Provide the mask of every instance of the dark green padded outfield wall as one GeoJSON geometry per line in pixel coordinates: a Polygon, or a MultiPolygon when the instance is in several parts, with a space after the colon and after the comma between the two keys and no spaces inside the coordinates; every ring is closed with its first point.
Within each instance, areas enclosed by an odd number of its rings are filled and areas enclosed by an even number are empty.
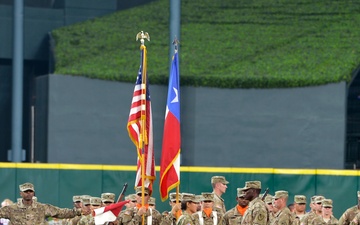
{"type": "MultiPolygon", "coordinates": [[[[248,180],[261,180],[264,190],[267,186],[270,190],[271,195],[277,190],[288,190],[290,195],[288,203],[292,202],[294,194],[304,194],[309,199],[312,195],[319,194],[334,200],[334,215],[338,218],[348,208],[357,204],[356,194],[360,183],[359,178],[360,172],[356,171],[342,170],[291,169],[256,168],[214,167],[181,167],[181,183],[180,192],[189,192],[197,194],[212,191],[210,181],[212,175],[224,175],[229,182],[227,191],[223,196],[225,200],[227,209],[234,207],[236,203],[235,199],[236,187],[244,187],[244,182],[248,180]]],[[[136,166],[128,166],[89,165],[69,164],[52,164],[0,163],[1,188],[0,199],[9,198],[14,201],[19,197],[18,185],[25,182],[30,182],[34,183],[37,197],[39,202],[48,203],[61,207],[72,207],[72,195],[87,194],[98,197],[103,192],[113,192],[118,195],[126,181],[129,185],[126,195],[133,192],[136,166]]],[[[161,202],[159,198],[159,173],[156,178],[153,195],[156,199],[158,211],[170,210],[167,202],[161,202]]]]}

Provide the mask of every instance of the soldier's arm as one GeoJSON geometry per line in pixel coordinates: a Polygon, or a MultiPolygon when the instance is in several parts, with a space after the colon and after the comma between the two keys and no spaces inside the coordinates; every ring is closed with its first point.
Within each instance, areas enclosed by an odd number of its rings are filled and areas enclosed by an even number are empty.
{"type": "Polygon", "coordinates": [[[81,214],[81,209],[75,209],[61,208],[48,204],[41,204],[41,205],[38,203],[41,207],[44,207],[45,215],[45,216],[50,217],[50,216],[52,217],[61,219],[66,218],[72,218],[76,216],[80,216],[81,214]]]}
{"type": "Polygon", "coordinates": [[[1,208],[0,209],[0,218],[9,219],[10,219],[11,211],[10,207],[9,206],[5,206],[1,208]]]}
{"type": "MultiPolygon", "coordinates": [[[[359,221],[360,215],[359,217],[360,214],[357,214],[354,218],[350,223],[350,225],[359,225],[359,221]]],[[[340,222],[339,223],[340,225],[340,222]]]]}
{"type": "Polygon", "coordinates": [[[339,221],[338,225],[347,225],[352,221],[348,221],[348,211],[346,210],[342,215],[339,220],[339,221]]]}

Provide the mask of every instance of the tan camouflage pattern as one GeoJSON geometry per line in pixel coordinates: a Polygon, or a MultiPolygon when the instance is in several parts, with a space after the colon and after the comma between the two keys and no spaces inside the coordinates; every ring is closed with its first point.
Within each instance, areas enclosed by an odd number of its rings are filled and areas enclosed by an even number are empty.
{"type": "Polygon", "coordinates": [[[162,213],[161,216],[162,214],[162,218],[161,225],[175,225],[176,223],[176,219],[171,212],[169,212],[166,214],[162,213]]]}
{"type": "Polygon", "coordinates": [[[269,215],[268,211],[265,204],[261,199],[260,197],[257,197],[250,202],[248,208],[245,213],[242,220],[241,224],[246,225],[265,225],[268,223],[269,215]]]}
{"type": "Polygon", "coordinates": [[[349,225],[351,222],[360,211],[360,210],[359,210],[357,205],[356,205],[352,207],[347,209],[342,215],[339,219],[339,225],[349,225]]]}
{"type": "Polygon", "coordinates": [[[360,223],[360,213],[356,214],[354,218],[351,220],[350,225],[359,225],[360,223]]]}
{"type": "Polygon", "coordinates": [[[181,216],[180,216],[176,222],[176,225],[195,225],[195,222],[190,214],[185,211],[183,211],[181,216]]]}
{"type": "Polygon", "coordinates": [[[214,202],[213,206],[213,210],[217,210],[216,211],[221,213],[224,214],[226,213],[225,202],[224,204],[224,199],[219,196],[214,192],[212,192],[214,195],[214,199],[213,197],[214,202]]]}
{"type": "Polygon", "coordinates": [[[224,224],[227,225],[240,225],[243,217],[243,215],[241,215],[237,209],[236,205],[235,207],[227,211],[224,216],[224,224]]]}
{"type": "Polygon", "coordinates": [[[83,216],[81,218],[77,224],[78,225],[95,225],[94,219],[92,215],[90,213],[89,215],[83,216]]]}
{"type": "MultiPolygon", "coordinates": [[[[135,208],[127,209],[122,215],[122,224],[125,225],[138,225],[142,224],[142,217],[141,217],[137,215],[138,209],[137,207],[133,207],[135,208]]],[[[152,225],[160,225],[160,224],[162,220],[162,216],[159,211],[155,210],[157,209],[152,209],[152,225]]],[[[147,217],[151,215],[150,212],[150,210],[147,210],[145,217],[145,223],[143,224],[147,224],[147,217]]]]}
{"type": "Polygon", "coordinates": [[[338,220],[333,216],[331,216],[330,220],[327,222],[325,222],[321,216],[316,216],[313,220],[308,223],[311,225],[338,225],[338,220]]]}
{"type": "Polygon", "coordinates": [[[308,225],[310,221],[311,221],[317,216],[315,212],[313,211],[311,211],[304,216],[303,217],[300,221],[300,225],[308,225]]]}
{"type": "Polygon", "coordinates": [[[292,225],[295,218],[293,213],[291,213],[289,209],[286,207],[285,207],[274,214],[274,219],[271,224],[272,225],[292,225]]]}
{"type": "Polygon", "coordinates": [[[217,224],[214,224],[213,217],[214,219],[214,212],[211,213],[210,217],[207,217],[205,213],[202,210],[201,212],[197,212],[193,214],[192,215],[192,220],[193,220],[195,225],[224,225],[223,214],[219,212],[217,212],[217,224]],[[204,224],[200,224],[199,215],[203,216],[204,224]]]}
{"type": "Polygon", "coordinates": [[[0,208],[0,218],[5,218],[10,220],[11,224],[16,225],[44,225],[48,223],[45,221],[46,217],[63,218],[72,218],[76,216],[81,214],[81,210],[63,208],[59,208],[48,204],[44,204],[37,202],[33,202],[31,206],[26,206],[20,201],[15,204],[7,206],[0,208]]]}

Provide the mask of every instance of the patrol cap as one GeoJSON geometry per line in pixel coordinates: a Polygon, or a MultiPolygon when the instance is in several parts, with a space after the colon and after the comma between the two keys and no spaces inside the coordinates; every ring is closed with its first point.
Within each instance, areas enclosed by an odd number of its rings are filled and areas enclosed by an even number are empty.
{"type": "Polygon", "coordinates": [[[102,193],[101,195],[101,199],[103,203],[108,202],[114,203],[115,199],[115,194],[113,193],[102,193]]]}
{"type": "Polygon", "coordinates": [[[77,195],[74,195],[72,199],[73,199],[73,202],[81,202],[81,196],[77,195]]]}
{"type": "Polygon", "coordinates": [[[101,198],[97,197],[91,197],[90,200],[90,204],[94,206],[100,206],[102,203],[101,198]]]}
{"type": "Polygon", "coordinates": [[[194,194],[188,193],[182,193],[182,201],[187,202],[196,202],[196,198],[194,194]]]}
{"type": "Polygon", "coordinates": [[[19,185],[19,188],[21,192],[28,191],[26,190],[30,190],[34,192],[35,192],[34,187],[35,186],[31,183],[26,183],[19,185]]]}
{"type": "Polygon", "coordinates": [[[332,209],[333,205],[332,207],[333,201],[330,199],[323,199],[322,202],[322,207],[331,207],[332,209]]]}
{"type": "MultiPolygon", "coordinates": [[[[175,202],[176,200],[176,192],[173,192],[169,194],[170,198],[170,200],[171,202],[175,202]]],[[[179,201],[182,201],[182,193],[179,193],[179,201]]]]}
{"type": "Polygon", "coordinates": [[[213,176],[211,179],[211,184],[214,184],[219,182],[223,184],[227,184],[230,182],[226,181],[226,180],[224,176],[213,176]]]}
{"type": "Polygon", "coordinates": [[[202,197],[202,201],[212,201],[213,203],[214,199],[214,194],[212,193],[203,193],[205,192],[201,193],[202,197]]]}
{"type": "Polygon", "coordinates": [[[243,189],[244,191],[252,188],[255,189],[261,189],[261,182],[259,181],[246,181],[245,183],[245,187],[243,189]]]}
{"type": "Polygon", "coordinates": [[[82,195],[81,198],[82,204],[85,205],[89,205],[90,204],[90,200],[91,196],[89,195],[82,195]]]}
{"type": "Polygon", "coordinates": [[[272,203],[273,196],[268,194],[265,198],[264,201],[266,204],[272,203]]]}
{"type": "Polygon", "coordinates": [[[203,196],[201,195],[195,195],[195,201],[192,202],[200,203],[203,199],[203,196]]]}
{"type": "Polygon", "coordinates": [[[318,196],[316,195],[315,195],[311,197],[311,203],[315,203],[315,198],[318,196]]]}
{"type": "Polygon", "coordinates": [[[244,189],[245,188],[237,188],[237,197],[244,197],[245,194],[244,189]]]}
{"type": "MultiPolygon", "coordinates": [[[[141,194],[142,192],[142,187],[140,186],[138,187],[136,187],[136,194],[141,194]]],[[[149,195],[149,189],[146,187],[144,187],[144,193],[149,195]]]]}
{"type": "Polygon", "coordinates": [[[314,201],[316,204],[321,203],[322,205],[322,201],[326,198],[323,196],[317,196],[314,200],[314,201]]]}
{"type": "Polygon", "coordinates": [[[278,190],[280,191],[276,191],[274,197],[273,195],[273,199],[277,199],[281,198],[288,197],[288,192],[283,190],[278,190]]]}
{"type": "Polygon", "coordinates": [[[298,204],[306,203],[306,196],[302,195],[295,195],[294,198],[294,202],[298,204]]]}
{"type": "Polygon", "coordinates": [[[151,205],[155,205],[156,201],[157,200],[153,197],[150,197],[148,201],[148,204],[151,205]]]}
{"type": "Polygon", "coordinates": [[[125,198],[125,200],[136,201],[137,201],[136,198],[136,194],[129,194],[131,195],[127,195],[125,198]]]}

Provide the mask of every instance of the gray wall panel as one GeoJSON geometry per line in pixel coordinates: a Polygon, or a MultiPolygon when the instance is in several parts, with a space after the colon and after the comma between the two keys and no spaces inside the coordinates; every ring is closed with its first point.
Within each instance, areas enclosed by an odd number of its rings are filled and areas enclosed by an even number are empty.
{"type": "MultiPolygon", "coordinates": [[[[226,89],[181,87],[182,165],[202,166],[270,167],[281,168],[323,168],[342,169],[344,165],[345,103],[346,83],[340,83],[316,87],[281,89],[226,89]]],[[[136,156],[135,148],[128,137],[126,126],[134,84],[113,82],[61,75],[51,75],[49,90],[48,161],[58,163],[135,164],[136,156]]],[[[151,85],[156,157],[157,165],[160,161],[163,124],[167,91],[166,86],[151,85]]]]}

